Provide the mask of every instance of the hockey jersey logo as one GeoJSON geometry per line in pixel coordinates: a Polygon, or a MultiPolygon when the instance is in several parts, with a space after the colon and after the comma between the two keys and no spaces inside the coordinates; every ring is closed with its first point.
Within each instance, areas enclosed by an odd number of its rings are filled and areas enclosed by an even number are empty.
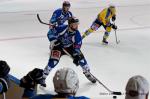
{"type": "Polygon", "coordinates": [[[66,19],[67,20],[69,16],[68,15],[66,16],[62,14],[61,15],[58,19],[58,24],[62,24],[65,23],[66,19]]]}
{"type": "Polygon", "coordinates": [[[68,47],[72,45],[73,43],[73,37],[74,39],[75,35],[69,35],[68,31],[67,31],[62,35],[61,39],[60,37],[62,43],[64,47],[68,47]]]}

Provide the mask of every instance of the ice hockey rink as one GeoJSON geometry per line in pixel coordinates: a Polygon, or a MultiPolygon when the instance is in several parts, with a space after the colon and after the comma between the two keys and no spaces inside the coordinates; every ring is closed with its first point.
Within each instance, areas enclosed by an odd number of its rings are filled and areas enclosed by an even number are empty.
{"type": "MultiPolygon", "coordinates": [[[[75,16],[80,19],[80,24],[79,29],[82,34],[88,28],[95,19],[97,15],[102,9],[106,7],[110,4],[116,5],[117,9],[117,15],[116,24],[118,27],[117,34],[118,38],[121,42],[118,44],[116,44],[115,39],[115,33],[116,32],[112,31],[109,39],[109,45],[102,45],[101,42],[103,35],[104,28],[101,28],[83,40],[82,51],[86,58],[93,74],[111,90],[125,92],[125,87],[128,80],[131,76],[138,75],[142,75],[150,82],[150,22],[150,0],[70,0],[71,4],[71,10],[74,15],[75,16]]],[[[39,68],[44,69],[48,61],[49,55],[49,42],[47,38],[47,34],[49,27],[45,25],[39,23],[36,17],[36,14],[39,13],[41,18],[44,22],[48,22],[54,10],[61,7],[63,0],[0,0],[0,59],[7,61],[11,68],[11,74],[19,78],[23,77],[27,73],[34,68],[39,68]]],[[[47,86],[46,88],[39,88],[38,93],[54,93],[53,83],[52,81],[54,74],[58,68],[67,67],[73,68],[78,74],[80,82],[80,87],[77,95],[84,95],[92,98],[93,99],[103,99],[112,98],[112,96],[107,94],[108,92],[99,83],[95,84],[91,84],[84,76],[80,67],[76,67],[68,56],[63,56],[60,61],[58,65],[54,68],[46,80],[47,86]]],[[[124,99],[124,95],[118,97],[118,99],[124,99]]]]}

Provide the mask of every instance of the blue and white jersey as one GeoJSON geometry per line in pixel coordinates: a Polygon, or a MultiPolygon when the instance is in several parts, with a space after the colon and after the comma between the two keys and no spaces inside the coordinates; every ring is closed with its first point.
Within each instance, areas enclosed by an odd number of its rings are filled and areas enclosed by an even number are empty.
{"type": "Polygon", "coordinates": [[[50,23],[55,25],[58,26],[64,24],[66,21],[67,20],[71,17],[72,17],[72,13],[69,11],[66,13],[64,13],[62,8],[55,10],[50,20],[50,23]]]}
{"type": "Polygon", "coordinates": [[[54,29],[50,29],[47,36],[48,36],[49,41],[51,41],[55,40],[60,42],[61,43],[60,46],[64,48],[69,47],[73,45],[75,49],[76,48],[79,48],[80,50],[82,43],[82,39],[79,31],[77,30],[73,32],[69,32],[68,27],[68,25],[61,25],[59,26],[54,29]]]}
{"type": "Polygon", "coordinates": [[[69,96],[66,98],[58,98],[53,95],[48,94],[46,95],[38,95],[31,98],[29,99],[90,99],[90,98],[83,96],[76,97],[74,96],[69,96]]]}

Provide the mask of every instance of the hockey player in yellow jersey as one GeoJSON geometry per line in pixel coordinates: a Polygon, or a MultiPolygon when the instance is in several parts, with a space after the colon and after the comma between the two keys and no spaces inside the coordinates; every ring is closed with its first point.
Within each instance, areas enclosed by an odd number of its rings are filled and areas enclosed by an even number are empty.
{"type": "Polygon", "coordinates": [[[109,7],[102,10],[98,15],[96,19],[88,30],[86,30],[82,36],[82,39],[89,35],[91,33],[97,30],[98,30],[99,27],[102,26],[104,27],[105,31],[102,42],[105,44],[108,44],[108,41],[107,40],[111,31],[112,28],[116,30],[117,28],[118,27],[114,24],[112,24],[111,20],[114,22],[116,19],[116,10],[115,6],[111,5],[109,7]]]}

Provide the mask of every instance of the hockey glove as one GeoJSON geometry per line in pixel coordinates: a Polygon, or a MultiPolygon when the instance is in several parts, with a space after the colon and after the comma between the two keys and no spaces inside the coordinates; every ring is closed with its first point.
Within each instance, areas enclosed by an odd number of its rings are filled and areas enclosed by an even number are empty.
{"type": "Polygon", "coordinates": [[[84,58],[82,53],[79,49],[75,49],[73,53],[73,59],[74,57],[73,62],[77,67],[79,64],[79,60],[83,59],[84,58]]]}
{"type": "Polygon", "coordinates": [[[0,87],[3,89],[0,90],[0,94],[4,93],[2,92],[7,92],[7,91],[9,87],[8,82],[9,84],[8,78],[6,77],[4,78],[0,78],[0,87]]]}
{"type": "Polygon", "coordinates": [[[51,49],[55,46],[57,46],[61,44],[61,41],[59,40],[52,40],[50,43],[50,49],[51,49]]]}
{"type": "Polygon", "coordinates": [[[4,61],[0,60],[0,77],[2,78],[8,75],[8,74],[10,70],[10,68],[8,64],[4,61]]]}
{"type": "Polygon", "coordinates": [[[50,42],[50,47],[48,48],[52,49],[54,46],[54,42],[55,44],[56,40],[54,40],[50,42]]]}
{"type": "Polygon", "coordinates": [[[58,38],[54,43],[54,46],[57,46],[61,44],[61,42],[58,38]]]}
{"type": "Polygon", "coordinates": [[[115,14],[112,18],[113,23],[116,19],[116,15],[115,14]]]}
{"type": "Polygon", "coordinates": [[[114,30],[117,30],[117,26],[113,24],[111,25],[114,30]]]}
{"type": "Polygon", "coordinates": [[[21,82],[20,85],[20,86],[30,90],[34,90],[37,84],[42,84],[40,83],[44,80],[43,75],[43,70],[36,68],[35,69],[31,71],[19,81],[21,82]]]}
{"type": "Polygon", "coordinates": [[[56,28],[56,24],[52,23],[54,24],[50,23],[49,24],[49,29],[52,29],[56,28]]]}

